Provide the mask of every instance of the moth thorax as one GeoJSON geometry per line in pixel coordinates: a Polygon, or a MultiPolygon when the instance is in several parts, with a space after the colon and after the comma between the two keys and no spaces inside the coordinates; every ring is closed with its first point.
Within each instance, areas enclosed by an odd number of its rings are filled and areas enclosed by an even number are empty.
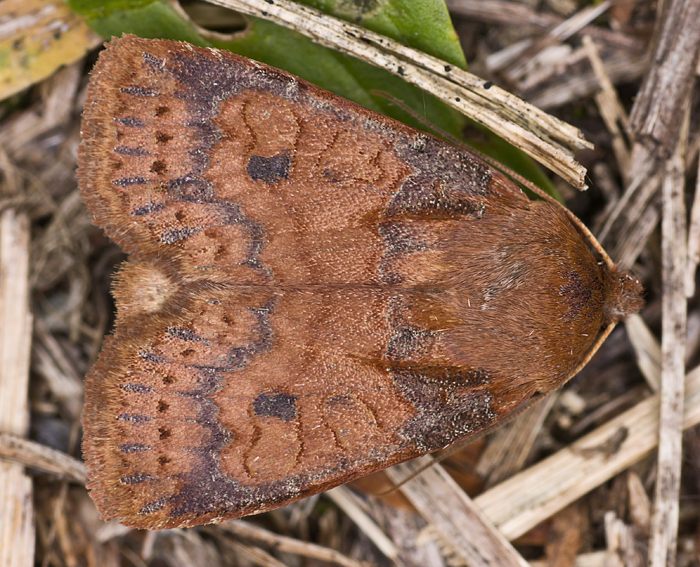
{"type": "Polygon", "coordinates": [[[635,277],[626,272],[618,271],[613,269],[608,274],[606,289],[606,299],[605,303],[606,317],[608,321],[618,321],[639,311],[644,306],[643,293],[643,288],[639,280],[635,277]]]}
{"type": "Polygon", "coordinates": [[[119,315],[153,314],[160,311],[164,305],[168,302],[177,291],[179,286],[170,278],[164,270],[155,264],[147,263],[136,263],[126,262],[122,267],[116,279],[113,292],[119,306],[119,315]]]}

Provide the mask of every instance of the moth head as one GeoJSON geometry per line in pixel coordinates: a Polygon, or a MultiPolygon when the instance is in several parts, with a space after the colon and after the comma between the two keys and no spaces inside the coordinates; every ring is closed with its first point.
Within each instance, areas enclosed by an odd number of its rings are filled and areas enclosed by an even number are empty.
{"type": "Polygon", "coordinates": [[[624,271],[613,270],[609,272],[606,288],[606,316],[609,321],[619,321],[639,311],[644,305],[642,284],[636,277],[624,271]]]}

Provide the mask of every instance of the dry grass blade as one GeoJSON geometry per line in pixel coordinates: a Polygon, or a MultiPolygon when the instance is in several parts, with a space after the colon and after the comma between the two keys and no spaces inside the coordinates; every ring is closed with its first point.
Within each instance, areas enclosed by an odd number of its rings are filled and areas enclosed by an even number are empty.
{"type": "Polygon", "coordinates": [[[443,536],[468,564],[475,567],[498,565],[503,567],[514,566],[523,567],[529,565],[482,514],[479,509],[440,465],[435,464],[426,470],[421,470],[432,463],[432,457],[423,457],[409,462],[397,465],[386,471],[394,483],[399,484],[402,491],[427,522],[443,536]],[[417,472],[421,473],[405,483],[404,480],[417,472]]]}
{"type": "Polygon", "coordinates": [[[657,207],[652,202],[658,191],[664,171],[664,164],[676,147],[684,108],[693,84],[695,69],[700,53],[700,0],[673,0],[665,4],[657,31],[658,35],[651,67],[636,99],[630,117],[630,129],[635,140],[630,163],[631,172],[625,192],[601,231],[601,240],[614,242],[619,237],[612,254],[626,267],[640,250],[658,221],[657,207]]]}
{"type": "Polygon", "coordinates": [[[62,479],[70,480],[84,485],[86,481],[85,469],[83,463],[61,452],[15,435],[0,432],[0,459],[7,459],[31,468],[37,469],[57,476],[62,479]]]}
{"type": "Polygon", "coordinates": [[[625,324],[629,339],[632,344],[636,354],[638,366],[652,391],[658,392],[661,378],[661,347],[658,341],[640,316],[636,314],[626,319],[625,324]]]}
{"type": "MultiPolygon", "coordinates": [[[[566,506],[646,456],[658,444],[659,396],[655,395],[647,399],[583,437],[571,445],[475,498],[475,503],[498,529],[509,539],[515,539],[566,506]],[[617,446],[610,450],[610,440],[618,439],[617,446]],[[619,443],[621,432],[626,435],[619,443]]],[[[686,376],[686,403],[683,427],[688,428],[700,423],[700,366],[686,376]]]]}
{"type": "Polygon", "coordinates": [[[663,15],[654,54],[654,64],[647,75],[636,99],[630,118],[632,130],[636,133],[637,139],[648,147],[654,149],[654,154],[665,159],[669,158],[674,150],[680,132],[684,106],[691,90],[700,52],[700,0],[669,0],[663,7],[663,15]]]}
{"type": "Polygon", "coordinates": [[[688,254],[685,283],[686,297],[691,298],[695,293],[695,278],[698,266],[700,262],[700,157],[698,161],[694,201],[691,208],[690,225],[688,233],[688,254]]]}
{"type": "Polygon", "coordinates": [[[511,476],[522,469],[531,453],[546,417],[557,400],[557,394],[553,394],[538,402],[525,410],[506,425],[494,433],[487,447],[482,454],[477,467],[477,472],[483,477],[488,479],[488,486],[493,485],[511,476]]]}
{"type": "MultiPolygon", "coordinates": [[[[520,26],[528,26],[542,30],[554,28],[562,23],[564,19],[556,15],[538,11],[525,3],[506,0],[447,0],[447,4],[452,12],[458,15],[485,22],[507,25],[516,23],[520,26]]],[[[592,25],[587,25],[576,32],[582,32],[608,45],[639,51],[642,47],[638,39],[600,27],[592,25]]]]}
{"type": "MultiPolygon", "coordinates": [[[[29,422],[28,389],[32,318],[29,308],[29,220],[26,215],[10,209],[0,212],[0,327],[3,331],[0,335],[0,431],[22,436],[27,434],[29,422]]],[[[32,565],[35,551],[34,512],[32,501],[32,483],[21,465],[14,463],[0,462],[0,566],[21,567],[32,565]]]]}
{"type": "Polygon", "coordinates": [[[246,14],[267,19],[295,30],[326,46],[354,56],[387,70],[424,89],[493,131],[519,148],[578,188],[585,188],[585,169],[574,159],[573,150],[591,147],[579,130],[519,99],[510,93],[440,60],[404,46],[388,38],[287,0],[208,0],[209,2],[237,10],[246,14]]]}
{"type": "Polygon", "coordinates": [[[393,543],[381,529],[361,508],[357,503],[351,491],[344,486],[340,486],[325,494],[334,501],[355,523],[362,531],[377,547],[388,559],[395,560],[398,556],[398,551],[393,543]]]}
{"type": "Polygon", "coordinates": [[[586,7],[577,12],[551,29],[544,36],[533,42],[523,42],[521,50],[510,50],[511,58],[501,58],[498,66],[491,66],[492,71],[501,67],[511,66],[507,75],[514,81],[520,79],[527,73],[528,69],[536,67],[539,54],[548,47],[565,40],[577,33],[607,11],[611,2],[605,1],[599,4],[586,7]]]}
{"type": "Polygon", "coordinates": [[[628,118],[610,78],[607,73],[597,47],[591,37],[587,35],[583,37],[584,49],[590,61],[596,77],[600,84],[600,91],[594,96],[604,122],[612,137],[611,141],[619,169],[623,173],[628,171],[630,157],[623,133],[628,136],[629,132],[628,118]]]}
{"type": "Polygon", "coordinates": [[[223,524],[215,528],[208,528],[212,531],[222,531],[230,533],[244,539],[254,541],[270,547],[279,552],[292,554],[345,567],[362,567],[362,563],[353,560],[335,550],[281,535],[271,532],[246,521],[235,520],[223,524]]]}
{"type": "Polygon", "coordinates": [[[677,535],[679,516],[680,481],[682,460],[682,444],[687,306],[684,286],[686,271],[686,246],[687,238],[684,196],[685,174],[685,157],[688,121],[688,112],[684,112],[686,119],[683,135],[673,156],[667,163],[666,176],[662,184],[663,206],[662,231],[662,333],[661,396],[657,478],[650,550],[650,567],[672,566],[676,564],[677,535]]]}

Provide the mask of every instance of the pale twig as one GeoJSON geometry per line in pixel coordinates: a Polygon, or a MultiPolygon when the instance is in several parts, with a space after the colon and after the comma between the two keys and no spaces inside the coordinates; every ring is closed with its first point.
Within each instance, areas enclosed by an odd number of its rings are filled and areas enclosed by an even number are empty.
{"type": "MultiPolygon", "coordinates": [[[[654,395],[601,426],[569,446],[498,485],[491,488],[474,499],[475,503],[492,523],[509,539],[515,539],[568,505],[646,456],[658,444],[659,404],[659,395],[654,395]],[[620,432],[627,434],[612,453],[608,450],[610,440],[619,437],[620,432]]],[[[686,429],[700,423],[700,366],[686,376],[686,401],[683,425],[686,429]]]]}
{"type": "Polygon", "coordinates": [[[695,282],[697,269],[700,262],[700,158],[698,158],[695,192],[690,217],[690,225],[688,235],[688,256],[686,269],[685,288],[686,297],[691,298],[695,293],[695,282]]]}
{"type": "Polygon", "coordinates": [[[663,17],[659,19],[658,36],[654,51],[653,64],[647,74],[635,101],[630,118],[631,126],[636,136],[637,141],[647,146],[654,156],[665,160],[670,158],[676,146],[687,99],[693,84],[693,78],[700,53],[700,0],[668,0],[663,8],[663,17]]]}
{"type": "Polygon", "coordinates": [[[638,366],[649,386],[653,392],[658,392],[661,378],[661,347],[658,341],[643,320],[637,313],[625,319],[625,326],[630,341],[635,351],[638,366]]]}
{"type": "MultiPolygon", "coordinates": [[[[554,28],[562,23],[565,19],[555,14],[536,9],[523,2],[504,0],[446,0],[451,13],[473,20],[489,23],[522,27],[529,26],[542,30],[548,30],[554,28]]],[[[588,35],[608,46],[628,50],[639,51],[643,50],[643,46],[638,39],[620,32],[593,25],[587,25],[578,31],[588,35]]]]}
{"type": "MultiPolygon", "coordinates": [[[[608,10],[610,6],[610,2],[606,0],[600,3],[583,8],[550,30],[543,36],[534,41],[519,53],[512,63],[517,63],[505,73],[511,80],[516,81],[522,78],[530,69],[535,67],[540,59],[539,55],[546,47],[563,42],[578,32],[608,10]]],[[[506,61],[506,65],[511,64],[506,61]]]]}
{"type": "Polygon", "coordinates": [[[86,481],[85,467],[82,462],[64,453],[43,445],[15,435],[0,432],[0,459],[7,459],[38,470],[49,473],[63,479],[71,480],[84,485],[86,481]]]}
{"type": "Polygon", "coordinates": [[[685,353],[687,314],[687,305],[684,288],[687,238],[684,195],[685,181],[685,166],[689,113],[686,108],[684,126],[676,150],[666,165],[666,173],[662,186],[663,205],[662,222],[662,350],[658,459],[654,510],[649,557],[650,567],[663,567],[675,565],[678,531],[683,422],[685,353]]]}
{"type": "Polygon", "coordinates": [[[490,565],[526,567],[528,564],[498,531],[491,524],[472,501],[440,465],[436,464],[425,470],[421,469],[432,462],[432,458],[428,456],[397,465],[386,471],[393,482],[400,485],[400,489],[427,522],[442,535],[469,565],[490,565]],[[402,481],[420,471],[419,475],[407,482],[402,481]]]}
{"type": "Polygon", "coordinates": [[[326,493],[334,502],[358,527],[377,547],[389,560],[396,560],[398,556],[398,551],[396,547],[393,543],[376,523],[356,502],[354,496],[350,490],[344,486],[340,486],[326,493]]]}
{"type": "Polygon", "coordinates": [[[531,453],[546,417],[557,400],[557,394],[552,394],[526,409],[509,423],[500,428],[492,435],[486,448],[480,456],[476,471],[481,476],[487,479],[488,486],[493,485],[511,476],[522,469],[531,453]]]}
{"type": "Polygon", "coordinates": [[[585,188],[585,169],[574,159],[573,150],[591,147],[579,130],[542,111],[494,85],[438,59],[355,25],[323,14],[315,10],[287,0],[208,0],[209,2],[240,11],[246,14],[271,20],[305,35],[320,44],[354,56],[384,69],[425,90],[498,134],[578,188],[585,188]]]}
{"type": "Polygon", "coordinates": [[[335,550],[274,533],[246,521],[234,520],[222,524],[207,530],[214,532],[227,532],[247,540],[251,540],[270,547],[281,553],[288,553],[347,567],[360,567],[361,563],[353,560],[335,550]]]}
{"type": "Polygon", "coordinates": [[[608,75],[595,43],[587,34],[583,36],[583,47],[589,59],[594,73],[600,84],[600,89],[594,97],[602,118],[610,134],[613,151],[615,155],[619,170],[623,175],[627,176],[630,157],[628,147],[621,126],[625,135],[629,137],[629,125],[627,116],[614,87],[608,75]]]}
{"type": "MultiPolygon", "coordinates": [[[[28,390],[32,319],[29,309],[29,247],[30,237],[29,220],[26,215],[13,209],[7,209],[0,213],[0,330],[0,425],[0,432],[23,436],[27,435],[29,423],[28,390]]],[[[33,565],[35,545],[34,510],[32,502],[32,480],[25,474],[24,467],[16,463],[0,462],[0,565],[33,565]]]]}

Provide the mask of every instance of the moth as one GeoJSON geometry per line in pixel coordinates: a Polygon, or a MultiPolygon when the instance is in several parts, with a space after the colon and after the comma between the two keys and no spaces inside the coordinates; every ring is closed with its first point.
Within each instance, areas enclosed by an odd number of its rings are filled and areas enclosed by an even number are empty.
{"type": "Polygon", "coordinates": [[[641,286],[636,278],[617,270],[590,233],[564,208],[551,200],[530,200],[515,183],[474,154],[344,100],[284,72],[226,52],[176,42],[125,37],[110,41],[91,74],[83,115],[78,174],[81,193],[95,223],[129,255],[113,283],[117,309],[115,328],[86,379],[83,446],[91,495],[102,516],[134,527],[154,529],[196,525],[267,511],[494,428],[508,416],[562,385],[588,361],[617,320],[641,308],[641,286]]]}

